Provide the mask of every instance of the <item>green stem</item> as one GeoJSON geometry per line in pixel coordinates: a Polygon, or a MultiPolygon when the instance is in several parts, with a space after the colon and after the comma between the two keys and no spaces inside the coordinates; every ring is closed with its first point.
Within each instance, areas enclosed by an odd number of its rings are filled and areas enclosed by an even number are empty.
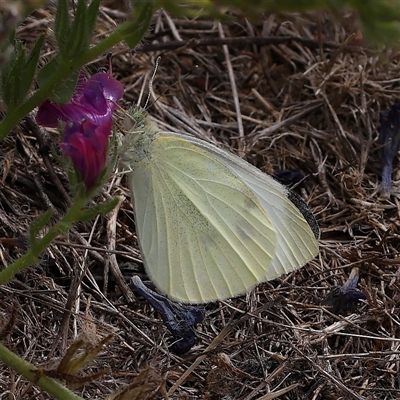
{"type": "Polygon", "coordinates": [[[0,342],[0,360],[5,364],[22,375],[31,382],[38,386],[57,399],[64,400],[83,400],[83,398],[75,394],[60,383],[45,375],[43,371],[15,354],[6,347],[0,342]]]}
{"type": "Polygon", "coordinates": [[[6,268],[0,272],[0,285],[10,282],[12,280],[13,276],[29,266],[37,263],[38,257],[48,246],[49,244],[61,234],[69,230],[73,223],[79,220],[82,208],[83,208],[89,199],[83,197],[76,200],[66,215],[57,222],[54,226],[50,228],[46,235],[35,243],[35,245],[30,248],[28,252],[6,268]]]}

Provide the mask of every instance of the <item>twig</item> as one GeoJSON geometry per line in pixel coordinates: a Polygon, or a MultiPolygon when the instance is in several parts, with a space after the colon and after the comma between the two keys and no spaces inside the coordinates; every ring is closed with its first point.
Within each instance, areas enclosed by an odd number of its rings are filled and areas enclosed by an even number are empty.
{"type": "MultiPolygon", "coordinates": [[[[315,40],[292,36],[281,36],[277,37],[246,37],[224,38],[217,38],[196,40],[194,39],[179,41],[171,41],[153,44],[149,44],[138,46],[135,50],[135,52],[142,53],[146,53],[160,51],[169,51],[179,49],[180,47],[193,48],[209,46],[218,46],[227,45],[230,47],[241,45],[264,45],[288,43],[292,42],[297,42],[312,49],[319,48],[319,43],[315,40]]],[[[352,53],[364,53],[368,55],[375,55],[376,53],[369,49],[355,46],[348,46],[343,49],[343,52],[352,53]]],[[[321,46],[325,49],[337,49],[341,47],[341,43],[331,42],[324,42],[321,46]]],[[[152,40],[151,38],[147,38],[147,40],[152,40]]]]}
{"type": "MultiPolygon", "coordinates": [[[[128,303],[132,303],[136,300],[134,296],[119,268],[115,254],[110,254],[107,258],[106,265],[109,266],[112,273],[117,283],[117,284],[128,303]]],[[[120,200],[118,204],[109,215],[107,225],[107,247],[111,250],[115,250],[116,244],[116,224],[119,210],[121,206],[125,199],[125,196],[120,196],[120,200]]]]}

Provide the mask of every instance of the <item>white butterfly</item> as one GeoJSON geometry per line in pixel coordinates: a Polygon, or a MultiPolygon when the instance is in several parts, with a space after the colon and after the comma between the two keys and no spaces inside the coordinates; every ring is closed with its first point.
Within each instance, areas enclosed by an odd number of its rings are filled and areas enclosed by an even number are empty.
{"type": "Polygon", "coordinates": [[[136,228],[146,272],[159,290],[174,300],[186,303],[203,303],[240,295],[260,282],[270,280],[303,266],[318,253],[319,228],[311,212],[301,198],[273,179],[242,159],[211,144],[187,135],[160,131],[157,125],[149,120],[144,111],[136,109],[131,114],[132,125],[124,140],[121,157],[122,164],[128,171],[128,177],[134,205],[136,228]]]}

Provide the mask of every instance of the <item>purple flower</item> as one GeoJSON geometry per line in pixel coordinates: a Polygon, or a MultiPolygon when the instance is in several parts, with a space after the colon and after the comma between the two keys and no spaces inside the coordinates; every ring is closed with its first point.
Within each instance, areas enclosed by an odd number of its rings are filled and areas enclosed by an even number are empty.
{"type": "Polygon", "coordinates": [[[196,339],[194,329],[194,325],[202,322],[204,318],[204,309],[200,306],[191,306],[178,304],[171,301],[167,298],[157,293],[146,287],[138,276],[132,276],[130,283],[130,287],[147,300],[160,314],[165,325],[176,341],[170,346],[170,350],[177,355],[182,355],[188,352],[194,346],[196,339]]]}
{"type": "Polygon", "coordinates": [[[337,315],[343,311],[354,311],[356,304],[361,300],[365,300],[366,298],[365,294],[356,288],[359,278],[359,268],[354,267],[351,272],[350,276],[343,286],[339,287],[339,286],[333,288],[326,298],[321,302],[322,305],[326,305],[332,307],[332,312],[337,315]]]}
{"type": "Polygon", "coordinates": [[[86,81],[81,73],[78,80],[74,95],[69,103],[61,105],[46,101],[40,105],[36,117],[36,121],[39,125],[56,128],[59,125],[59,121],[81,123],[85,120],[89,120],[98,125],[102,124],[106,121],[111,120],[112,114],[116,107],[116,103],[122,98],[124,92],[123,85],[115,79],[108,73],[101,72],[96,74],[86,81]]]}
{"type": "Polygon", "coordinates": [[[383,194],[389,194],[391,186],[391,178],[393,165],[393,161],[400,147],[400,103],[397,103],[392,106],[390,110],[380,113],[380,131],[379,140],[382,145],[383,143],[382,152],[382,164],[383,168],[382,173],[382,182],[383,194]]]}
{"type": "Polygon", "coordinates": [[[58,127],[60,122],[64,122],[64,141],[59,145],[70,157],[75,167],[80,173],[83,181],[88,189],[95,184],[98,177],[104,168],[107,157],[108,139],[110,135],[112,126],[112,113],[117,107],[116,103],[122,98],[124,92],[123,85],[112,77],[110,68],[110,73],[101,72],[96,74],[86,81],[81,73],[78,80],[74,95],[69,103],[61,105],[46,101],[40,105],[36,118],[38,124],[47,127],[58,127]]]}
{"type": "Polygon", "coordinates": [[[60,143],[60,147],[67,153],[72,160],[74,165],[81,175],[81,177],[87,188],[91,188],[104,168],[106,161],[108,140],[112,126],[112,120],[105,121],[102,125],[95,125],[91,120],[87,120],[79,124],[71,122],[65,126],[64,135],[64,142],[60,143]]]}

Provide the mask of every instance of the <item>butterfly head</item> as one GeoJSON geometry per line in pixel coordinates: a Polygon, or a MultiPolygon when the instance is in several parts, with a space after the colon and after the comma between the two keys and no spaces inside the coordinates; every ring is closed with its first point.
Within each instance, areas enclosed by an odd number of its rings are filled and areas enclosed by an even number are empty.
{"type": "Polygon", "coordinates": [[[149,119],[147,113],[143,109],[139,108],[132,108],[126,116],[123,124],[125,129],[129,134],[133,134],[143,132],[150,132],[154,133],[158,131],[157,125],[149,119]]]}
{"type": "Polygon", "coordinates": [[[138,163],[145,159],[150,160],[150,146],[157,136],[159,129],[156,123],[152,122],[148,117],[146,112],[139,108],[132,108],[126,117],[123,123],[125,132],[125,137],[120,150],[121,163],[126,170],[131,171],[135,169],[138,163]]]}

